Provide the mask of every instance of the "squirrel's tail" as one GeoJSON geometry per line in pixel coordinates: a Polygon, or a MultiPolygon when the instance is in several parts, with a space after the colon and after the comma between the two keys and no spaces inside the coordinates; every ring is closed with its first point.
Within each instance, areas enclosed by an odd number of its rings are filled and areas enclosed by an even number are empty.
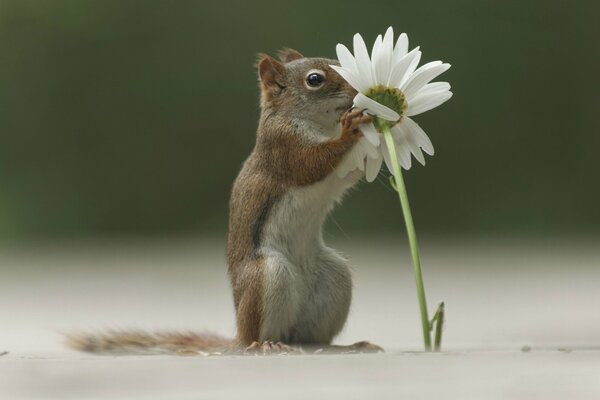
{"type": "Polygon", "coordinates": [[[93,353],[114,355],[119,354],[176,354],[187,355],[207,353],[226,352],[235,348],[235,341],[210,333],[180,332],[160,332],[152,333],[136,330],[132,331],[116,330],[111,330],[103,333],[91,334],[87,333],[71,334],[67,335],[67,345],[76,350],[93,353]]]}

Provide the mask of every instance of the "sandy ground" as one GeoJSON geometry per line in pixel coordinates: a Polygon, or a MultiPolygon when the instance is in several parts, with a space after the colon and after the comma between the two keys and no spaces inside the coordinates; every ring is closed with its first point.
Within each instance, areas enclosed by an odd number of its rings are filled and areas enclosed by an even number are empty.
{"type": "Polygon", "coordinates": [[[234,335],[233,308],[225,270],[223,242],[198,238],[166,242],[72,243],[0,248],[0,353],[8,351],[0,357],[0,399],[203,399],[272,398],[385,399],[389,398],[526,399],[600,399],[600,242],[599,238],[538,240],[422,240],[424,271],[431,311],[436,299],[446,300],[447,314],[443,354],[419,354],[421,336],[412,272],[406,248],[391,239],[364,241],[349,238],[336,241],[334,246],[344,252],[354,265],[355,289],[353,304],[347,327],[336,341],[343,344],[367,339],[386,348],[386,354],[370,355],[239,357],[172,357],[166,356],[122,357],[92,356],[67,350],[62,343],[62,332],[111,328],[176,329],[210,330],[226,335],[234,335]]]}

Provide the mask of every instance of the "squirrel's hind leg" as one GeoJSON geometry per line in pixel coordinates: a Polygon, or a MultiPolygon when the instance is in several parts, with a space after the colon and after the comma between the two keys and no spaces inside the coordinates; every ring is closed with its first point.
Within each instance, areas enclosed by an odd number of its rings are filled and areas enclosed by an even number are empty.
{"type": "Polygon", "coordinates": [[[278,252],[270,252],[265,260],[264,271],[263,319],[258,340],[261,344],[266,341],[289,343],[293,335],[292,329],[299,317],[302,307],[302,301],[307,295],[305,283],[301,274],[298,274],[291,262],[282,254],[278,252]]]}
{"type": "Polygon", "coordinates": [[[243,283],[243,287],[239,288],[239,303],[237,307],[237,317],[238,339],[242,345],[249,346],[256,342],[262,344],[266,342],[289,342],[291,338],[291,329],[297,320],[300,309],[301,293],[299,288],[305,286],[294,273],[291,263],[279,252],[269,252],[268,254],[245,266],[243,274],[238,280],[243,283]]]}
{"type": "Polygon", "coordinates": [[[314,270],[308,283],[311,295],[306,297],[304,306],[293,330],[294,334],[293,343],[324,345],[330,344],[335,336],[340,332],[345,324],[348,315],[352,294],[352,280],[348,262],[332,249],[323,248],[314,261],[318,267],[314,270]]]}

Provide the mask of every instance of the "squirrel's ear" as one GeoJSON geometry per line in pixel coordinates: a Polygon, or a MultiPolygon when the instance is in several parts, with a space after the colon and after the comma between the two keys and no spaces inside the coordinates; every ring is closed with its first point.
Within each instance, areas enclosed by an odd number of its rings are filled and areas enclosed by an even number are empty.
{"type": "Polygon", "coordinates": [[[290,48],[283,48],[278,52],[279,58],[283,63],[287,63],[298,59],[305,58],[302,54],[295,50],[290,48]]]}
{"type": "Polygon", "coordinates": [[[273,94],[279,94],[283,88],[283,79],[285,72],[285,67],[278,61],[265,54],[258,54],[259,57],[257,65],[260,80],[264,89],[268,90],[273,94]]]}

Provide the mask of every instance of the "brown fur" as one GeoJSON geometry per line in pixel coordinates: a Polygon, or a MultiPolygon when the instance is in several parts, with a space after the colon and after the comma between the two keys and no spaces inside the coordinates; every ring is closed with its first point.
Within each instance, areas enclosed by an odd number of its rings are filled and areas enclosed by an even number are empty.
{"type": "Polygon", "coordinates": [[[280,94],[284,87],[283,76],[285,73],[285,67],[279,62],[273,59],[269,56],[265,54],[259,54],[258,68],[263,95],[267,97],[267,101],[277,97],[280,94]]]}
{"type": "Polygon", "coordinates": [[[112,331],[94,335],[84,334],[70,335],[68,344],[78,350],[100,353],[180,353],[204,351],[238,351],[258,340],[263,319],[264,301],[264,257],[260,252],[263,228],[274,205],[290,188],[310,185],[323,179],[331,173],[359,138],[358,124],[364,121],[360,112],[347,113],[343,120],[341,136],[324,142],[314,142],[303,135],[301,125],[311,121],[321,110],[314,106],[337,98],[343,104],[331,112],[337,117],[351,107],[354,90],[328,66],[337,61],[318,58],[305,59],[297,50],[283,49],[279,54],[281,62],[263,54],[259,55],[257,66],[260,79],[261,97],[261,114],[255,147],[245,163],[233,186],[230,202],[229,229],[227,241],[227,260],[236,311],[237,337],[235,341],[209,334],[183,333],[162,333],[152,334],[139,331],[112,331]],[[306,72],[312,69],[327,71],[327,81],[320,90],[312,91],[305,87],[306,72]]]}
{"type": "Polygon", "coordinates": [[[279,343],[266,342],[262,344],[254,342],[247,348],[238,342],[209,333],[203,334],[191,332],[169,332],[149,333],[142,331],[108,331],[102,334],[73,334],[67,336],[67,345],[73,349],[85,352],[109,355],[120,355],[127,354],[150,355],[171,354],[183,356],[228,354],[234,355],[257,354],[302,354],[306,351],[321,354],[352,353],[374,353],[384,351],[380,347],[367,342],[358,342],[348,346],[331,345],[327,346],[308,346],[304,348],[292,347],[279,343]]]}
{"type": "Polygon", "coordinates": [[[303,102],[314,101],[306,98],[305,91],[310,95],[319,95],[325,98],[346,93],[350,108],[353,91],[329,66],[335,60],[309,59],[309,64],[300,70],[294,62],[305,61],[300,53],[290,49],[283,49],[279,56],[285,65],[264,54],[259,55],[258,69],[261,89],[261,114],[255,148],[245,163],[233,186],[230,203],[229,228],[227,250],[227,256],[237,318],[237,339],[246,346],[258,340],[262,319],[263,302],[264,262],[259,252],[262,227],[273,204],[290,188],[313,184],[323,179],[331,173],[359,138],[356,126],[345,125],[341,136],[324,142],[312,143],[299,132],[298,124],[310,119],[313,115],[303,115],[303,102]],[[310,69],[329,71],[327,85],[317,94],[310,93],[304,86],[305,72],[310,69]]]}
{"type": "Polygon", "coordinates": [[[295,50],[290,48],[282,48],[278,53],[279,58],[282,63],[287,63],[295,60],[305,58],[302,54],[295,50]]]}
{"type": "Polygon", "coordinates": [[[235,292],[237,299],[236,304],[237,340],[242,344],[247,346],[253,342],[258,340],[262,321],[263,311],[263,303],[261,294],[263,293],[263,278],[262,269],[264,266],[264,259],[260,257],[248,262],[242,272],[242,277],[238,281],[235,292]]]}
{"type": "Polygon", "coordinates": [[[113,330],[98,334],[88,334],[84,333],[67,335],[67,344],[74,349],[87,352],[109,354],[135,353],[140,354],[154,354],[175,353],[184,354],[188,352],[221,352],[235,348],[233,341],[210,333],[201,334],[192,332],[167,332],[149,333],[142,331],[126,331],[113,330]]]}
{"type": "Polygon", "coordinates": [[[330,174],[356,140],[349,135],[316,145],[306,144],[288,131],[289,127],[282,124],[275,130],[267,130],[275,135],[256,145],[255,150],[245,164],[233,187],[230,206],[228,245],[228,257],[229,271],[234,294],[234,303],[237,312],[238,338],[242,343],[247,345],[258,339],[262,312],[262,271],[263,263],[259,252],[261,229],[271,205],[290,187],[307,185],[318,181],[330,174]]]}

